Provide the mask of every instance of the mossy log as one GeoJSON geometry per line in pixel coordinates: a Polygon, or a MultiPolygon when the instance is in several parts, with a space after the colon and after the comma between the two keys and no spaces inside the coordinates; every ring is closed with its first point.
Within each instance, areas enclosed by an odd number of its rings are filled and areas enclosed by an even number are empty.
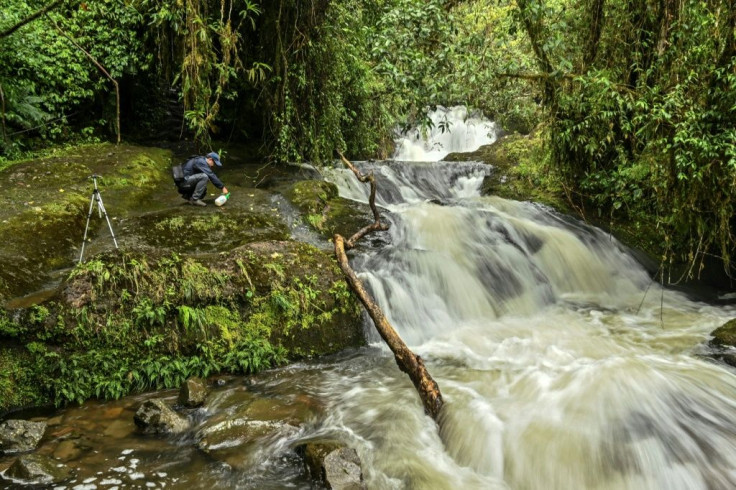
{"type": "Polygon", "coordinates": [[[344,274],[350,286],[366,309],[381,336],[393,353],[399,369],[407,373],[418,392],[426,413],[438,422],[440,413],[444,403],[439,387],[428,371],[421,358],[410,350],[392,326],[349,264],[346,250],[353,248],[360,239],[370,233],[381,230],[388,230],[388,225],[380,222],[380,215],[375,204],[376,186],[373,174],[364,175],[349,161],[342,154],[338,152],[343,162],[354,174],[363,183],[369,182],[371,187],[369,203],[374,216],[374,222],[362,228],[346,241],[339,233],[334,236],[335,251],[338,263],[344,274]]]}

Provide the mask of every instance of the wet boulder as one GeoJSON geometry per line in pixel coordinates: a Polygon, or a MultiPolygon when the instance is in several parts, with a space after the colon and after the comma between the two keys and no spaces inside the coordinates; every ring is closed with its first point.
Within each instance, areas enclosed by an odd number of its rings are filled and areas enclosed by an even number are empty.
{"type": "Polygon", "coordinates": [[[183,432],[189,428],[189,424],[188,420],[173,411],[163,399],[151,399],[143,403],[137,411],[134,417],[134,421],[141,432],[148,434],[175,434],[183,432]]]}
{"type": "MultiPolygon", "coordinates": [[[[307,400],[265,396],[261,397],[252,397],[234,413],[225,408],[228,404],[227,400],[220,400],[217,405],[221,411],[205,422],[195,436],[197,447],[208,455],[233,467],[242,470],[259,462],[263,454],[272,454],[283,449],[283,443],[297,433],[299,427],[316,419],[315,408],[307,400]]],[[[237,398],[246,401],[241,396],[237,398]]]]}
{"type": "Polygon", "coordinates": [[[359,203],[339,197],[337,188],[335,184],[320,180],[306,180],[294,184],[283,192],[285,196],[302,213],[304,221],[324,237],[331,238],[336,233],[349,237],[364,227],[373,222],[373,214],[368,205],[359,203]]]}
{"type": "Polygon", "coordinates": [[[337,442],[331,441],[314,441],[297,447],[297,453],[301,455],[311,477],[327,487],[336,490],[360,490],[366,488],[363,479],[361,463],[356,451],[337,442]]]}
{"type": "Polygon", "coordinates": [[[36,454],[21,455],[8,469],[5,473],[5,477],[28,484],[35,485],[46,485],[59,484],[68,479],[71,475],[69,468],[59,463],[53,459],[47,456],[36,454]]]}
{"type": "Polygon", "coordinates": [[[736,367],[736,319],[732,319],[711,333],[712,337],[709,343],[714,350],[713,357],[736,367]]]}
{"type": "Polygon", "coordinates": [[[283,240],[289,237],[288,229],[281,219],[273,213],[251,211],[240,207],[230,206],[226,212],[204,213],[196,206],[186,206],[182,208],[165,209],[128,219],[120,225],[120,237],[128,247],[149,247],[153,250],[171,250],[177,253],[206,253],[215,250],[219,252],[228,251],[252,242],[267,240],[283,240]]]}
{"type": "Polygon", "coordinates": [[[280,421],[274,421],[252,420],[244,418],[232,418],[215,423],[207,424],[195,434],[196,447],[214,459],[220,461],[237,470],[245,470],[260,462],[264,455],[272,454],[282,441],[294,436],[298,429],[295,427],[280,421]]]}
{"type": "Polygon", "coordinates": [[[194,408],[203,405],[208,394],[207,386],[205,381],[198,377],[194,377],[186,380],[182,385],[179,392],[178,402],[179,404],[189,408],[194,408]]]}
{"type": "MultiPolygon", "coordinates": [[[[88,177],[94,174],[105,175],[98,180],[100,195],[104,195],[105,205],[117,214],[137,206],[145,195],[156,185],[170,179],[167,163],[170,157],[170,151],[122,144],[116,145],[102,144],[71,148],[55,153],[51,156],[17,163],[0,170],[0,185],[3,191],[0,201],[0,231],[4,238],[0,246],[0,297],[3,301],[20,299],[54,282],[59,276],[54,272],[73,265],[71,257],[76,256],[83,236],[94,184],[88,177]]],[[[89,237],[95,237],[105,226],[96,214],[89,228],[89,237]]],[[[104,245],[112,247],[112,240],[104,245]]]]}
{"type": "Polygon", "coordinates": [[[723,325],[712,332],[713,337],[710,341],[711,345],[722,347],[736,347],[736,318],[727,322],[723,325]]]}
{"type": "Polygon", "coordinates": [[[0,424],[0,454],[9,454],[30,451],[34,450],[43,436],[47,426],[46,422],[35,422],[23,420],[8,420],[0,424]]]}

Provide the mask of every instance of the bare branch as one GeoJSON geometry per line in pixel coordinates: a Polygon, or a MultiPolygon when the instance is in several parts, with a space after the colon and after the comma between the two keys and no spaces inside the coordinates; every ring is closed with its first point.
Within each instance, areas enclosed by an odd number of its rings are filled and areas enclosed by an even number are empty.
{"type": "Polygon", "coordinates": [[[371,186],[369,203],[374,214],[375,222],[365,227],[354,235],[348,242],[339,234],[334,235],[335,251],[338,263],[352,289],[358,296],[374,323],[377,330],[394,355],[395,360],[400,370],[407,373],[419,394],[423,404],[425,412],[438,422],[444,402],[439,387],[427,370],[421,357],[413,353],[403,341],[387,319],[356,274],[349,265],[346,250],[354,247],[355,242],[372,231],[388,229],[388,225],[380,222],[380,215],[375,204],[376,186],[373,174],[364,175],[348,160],[338,151],[343,162],[355,175],[362,182],[369,182],[371,186]]]}
{"type": "Polygon", "coordinates": [[[30,16],[22,20],[3,32],[0,32],[0,39],[8,36],[12,34],[20,28],[59,6],[65,1],[63,0],[56,0],[36,12],[30,16]]]}

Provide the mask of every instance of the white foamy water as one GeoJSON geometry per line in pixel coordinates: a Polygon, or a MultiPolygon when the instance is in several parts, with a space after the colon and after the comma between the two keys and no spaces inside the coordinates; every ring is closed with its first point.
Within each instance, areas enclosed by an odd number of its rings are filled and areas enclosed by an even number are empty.
{"type": "MultiPolygon", "coordinates": [[[[723,489],[736,487],[736,378],[732,369],[700,357],[711,331],[735,315],[733,309],[701,303],[651,282],[649,276],[620,243],[604,233],[534,204],[480,196],[477,190],[487,169],[475,163],[426,163],[381,162],[360,164],[364,172],[373,170],[378,179],[378,201],[392,225],[385,246],[354,259],[353,264],[402,338],[425,359],[445,398],[446,406],[439,435],[433,422],[426,417],[409,381],[398,369],[375,332],[371,338],[384,357],[347,373],[336,370],[325,385],[325,396],[334,400],[331,426],[345,432],[369,459],[370,481],[380,488],[649,489],[723,489]]],[[[353,184],[342,169],[329,177],[340,185],[343,196],[366,202],[368,189],[353,184]]]]}
{"type": "Polygon", "coordinates": [[[396,140],[396,149],[392,159],[402,161],[439,161],[451,152],[464,152],[477,150],[480,146],[493,143],[496,139],[497,130],[496,124],[479,114],[473,113],[469,114],[465,106],[456,106],[447,108],[439,106],[428,115],[433,125],[423,134],[419,128],[414,128],[403,134],[399,134],[396,140]]]}

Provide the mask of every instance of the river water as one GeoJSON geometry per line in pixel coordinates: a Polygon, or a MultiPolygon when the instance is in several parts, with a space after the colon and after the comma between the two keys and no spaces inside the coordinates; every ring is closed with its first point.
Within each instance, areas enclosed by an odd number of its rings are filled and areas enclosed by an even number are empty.
{"type": "MultiPolygon", "coordinates": [[[[63,488],[313,488],[292,449],[297,442],[323,436],[338,439],[356,449],[362,461],[365,482],[369,489],[736,489],[736,371],[706,358],[708,333],[736,315],[733,307],[705,303],[658,285],[621,244],[603,232],[535,204],[481,196],[478,189],[489,168],[477,163],[415,162],[357,162],[364,171],[374,170],[378,183],[378,203],[391,227],[377,246],[357,249],[351,261],[400,335],[423,358],[447,401],[439,428],[426,414],[407,376],[400,371],[370,323],[366,323],[367,348],[263,373],[248,381],[232,377],[213,394],[234,404],[246,391],[287,398],[307,397],[320,405],[325,416],[260,448],[237,470],[194,449],[190,435],[171,439],[138,436],[133,431],[132,414],[147,394],[107,403],[91,402],[57,412],[52,430],[60,436],[73,429],[94,449],[67,463],[77,470],[77,478],[63,488]]],[[[367,203],[367,189],[345,170],[334,169],[326,173],[345,197],[367,203]]],[[[174,399],[175,391],[156,394],[174,399]]]]}

